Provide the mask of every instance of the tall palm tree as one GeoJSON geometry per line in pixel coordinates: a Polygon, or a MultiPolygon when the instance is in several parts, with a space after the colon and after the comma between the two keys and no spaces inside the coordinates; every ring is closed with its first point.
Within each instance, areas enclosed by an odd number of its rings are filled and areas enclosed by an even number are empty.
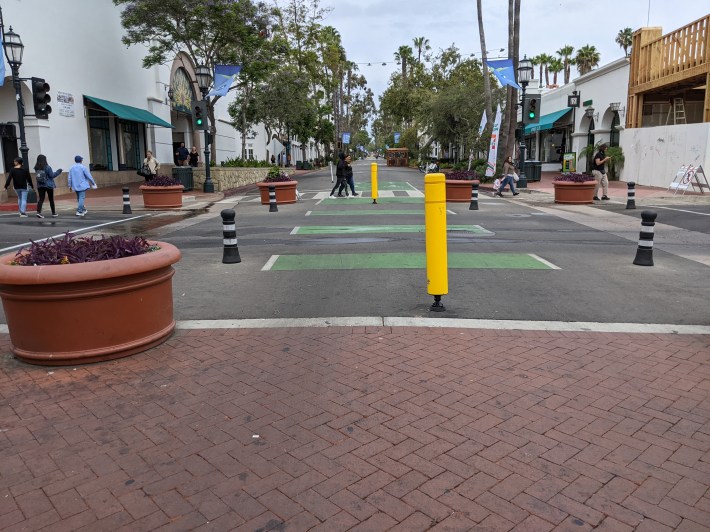
{"type": "Polygon", "coordinates": [[[632,44],[633,31],[631,27],[627,27],[621,30],[620,30],[616,37],[615,42],[624,50],[625,56],[628,57],[629,53],[628,51],[632,44]]]}
{"type": "Polygon", "coordinates": [[[560,58],[552,58],[548,66],[549,71],[553,73],[553,85],[557,85],[557,81],[558,73],[564,70],[564,64],[560,58]]]}
{"type": "Polygon", "coordinates": [[[551,62],[554,58],[547,54],[544,53],[539,55],[542,62],[541,67],[544,66],[545,78],[545,86],[549,86],[549,66],[551,62]]]}
{"type": "Polygon", "coordinates": [[[413,40],[414,46],[417,51],[417,62],[421,62],[422,52],[425,52],[425,58],[427,51],[431,50],[430,42],[428,38],[423,37],[415,37],[413,40]]]}
{"type": "Polygon", "coordinates": [[[567,84],[570,82],[571,66],[574,62],[571,56],[574,51],[574,47],[570,45],[565,45],[555,53],[562,59],[564,67],[564,83],[567,84]]]}
{"type": "Polygon", "coordinates": [[[530,60],[534,66],[539,66],[539,77],[540,87],[542,87],[542,80],[544,64],[544,58],[545,54],[538,54],[530,59],[530,60]]]}
{"type": "Polygon", "coordinates": [[[578,50],[574,61],[581,76],[589,72],[599,64],[600,59],[600,55],[595,46],[589,45],[585,45],[578,50]]]}
{"type": "Polygon", "coordinates": [[[399,47],[398,51],[394,53],[394,56],[397,61],[401,63],[402,80],[406,86],[407,80],[407,75],[408,71],[407,68],[408,64],[413,58],[413,52],[412,48],[407,45],[403,45],[399,47]]]}
{"type": "Polygon", "coordinates": [[[479,32],[479,36],[482,52],[483,74],[485,109],[488,123],[493,123],[492,96],[490,83],[490,79],[487,62],[487,57],[485,35],[483,23],[482,6],[482,0],[477,0],[477,13],[479,32]]]}

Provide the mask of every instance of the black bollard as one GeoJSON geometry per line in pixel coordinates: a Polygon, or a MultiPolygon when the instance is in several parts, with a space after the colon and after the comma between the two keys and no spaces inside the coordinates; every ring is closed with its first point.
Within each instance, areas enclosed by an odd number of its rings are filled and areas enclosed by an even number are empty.
{"type": "Polygon", "coordinates": [[[478,210],[479,208],[478,202],[479,188],[479,182],[475,181],[472,185],[472,195],[469,210],[478,210]]]}
{"type": "Polygon", "coordinates": [[[124,187],[122,188],[123,196],[123,209],[122,213],[125,214],[132,214],[132,210],[130,204],[129,192],[129,188],[128,187],[124,187]]]}
{"type": "Polygon", "coordinates": [[[636,209],[635,200],[635,182],[628,182],[627,185],[628,190],[627,193],[627,200],[626,209],[636,209]]]}
{"type": "Polygon", "coordinates": [[[657,216],[657,213],[653,211],[642,211],[641,215],[642,219],[642,223],[636,257],[633,262],[634,265],[653,266],[653,244],[655,220],[657,216]]]}
{"type": "Polygon", "coordinates": [[[232,209],[226,209],[221,211],[221,215],[223,223],[223,240],[224,246],[222,263],[228,264],[241,262],[241,258],[239,253],[236,235],[235,218],[235,211],[232,209]]]}
{"type": "Polygon", "coordinates": [[[430,311],[437,312],[442,312],[446,310],[444,306],[441,302],[441,295],[436,295],[434,296],[435,300],[434,302],[430,307],[430,311]]]}
{"type": "Polygon", "coordinates": [[[278,208],[276,198],[276,192],[275,185],[269,185],[269,206],[270,204],[269,212],[278,212],[278,208]]]}

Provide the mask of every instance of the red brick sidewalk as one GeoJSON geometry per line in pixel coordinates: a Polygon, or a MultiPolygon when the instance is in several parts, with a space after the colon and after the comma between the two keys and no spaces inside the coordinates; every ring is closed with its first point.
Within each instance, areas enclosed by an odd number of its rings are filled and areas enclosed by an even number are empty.
{"type": "Polygon", "coordinates": [[[164,345],[132,358],[83,367],[43,368],[20,364],[9,355],[8,335],[0,336],[0,460],[0,527],[4,530],[346,530],[592,530],[708,530],[710,520],[710,336],[529,332],[456,329],[344,328],[180,330],[164,345]]]}

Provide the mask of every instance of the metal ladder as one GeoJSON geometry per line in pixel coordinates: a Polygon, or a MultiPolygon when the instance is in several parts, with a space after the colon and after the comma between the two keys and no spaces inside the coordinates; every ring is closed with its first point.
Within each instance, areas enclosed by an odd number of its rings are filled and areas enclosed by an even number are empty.
{"type": "Polygon", "coordinates": [[[686,124],[686,118],[684,105],[684,101],[682,97],[675,97],[673,101],[672,109],[669,109],[669,116],[672,110],[673,116],[673,124],[686,124]]]}

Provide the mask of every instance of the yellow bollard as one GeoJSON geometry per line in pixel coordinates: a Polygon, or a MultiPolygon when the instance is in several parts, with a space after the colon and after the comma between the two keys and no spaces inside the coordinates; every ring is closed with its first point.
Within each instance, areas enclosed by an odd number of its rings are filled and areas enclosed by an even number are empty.
{"type": "Polygon", "coordinates": [[[371,186],[372,192],[373,204],[377,204],[378,194],[378,172],[377,163],[371,163],[371,186]]]}
{"type": "Polygon", "coordinates": [[[448,258],[447,253],[446,192],[445,177],[443,173],[425,174],[424,183],[425,205],[425,231],[427,284],[428,294],[434,295],[435,300],[431,307],[432,311],[440,312],[446,310],[441,303],[441,296],[448,293],[448,258]]]}

